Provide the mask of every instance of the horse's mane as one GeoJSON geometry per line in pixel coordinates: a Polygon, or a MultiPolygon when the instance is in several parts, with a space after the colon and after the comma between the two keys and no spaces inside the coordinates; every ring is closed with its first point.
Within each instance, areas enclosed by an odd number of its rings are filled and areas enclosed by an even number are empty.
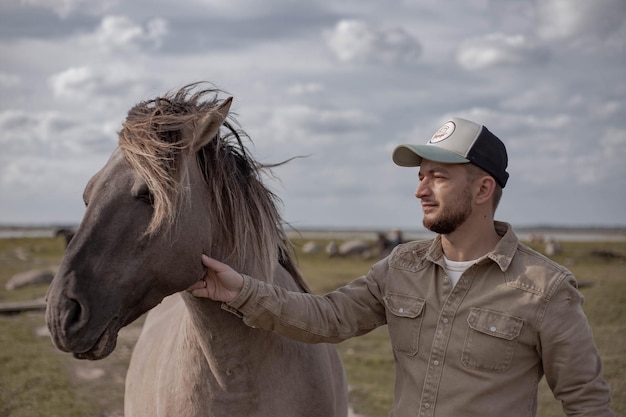
{"type": "MultiPolygon", "coordinates": [[[[268,280],[273,276],[273,268],[277,259],[305,287],[291,257],[291,247],[282,227],[282,219],[276,204],[281,200],[262,183],[261,174],[273,167],[255,162],[241,140],[248,136],[227,120],[222,126],[222,131],[197,153],[196,158],[212,196],[212,220],[214,236],[220,236],[220,247],[226,250],[223,261],[236,265],[243,265],[245,260],[255,259],[264,271],[249,271],[254,273],[263,272],[268,280]],[[241,244],[252,240],[257,240],[252,244],[241,244]]],[[[184,155],[192,152],[193,141],[188,132],[194,131],[188,127],[208,112],[218,107],[221,101],[216,98],[221,91],[213,88],[194,91],[200,83],[195,83],[161,97],[139,103],[130,110],[119,136],[119,146],[127,160],[147,184],[150,191],[154,212],[146,233],[150,235],[175,227],[176,215],[181,204],[188,200],[191,189],[186,181],[186,168],[182,162],[184,155]]]]}

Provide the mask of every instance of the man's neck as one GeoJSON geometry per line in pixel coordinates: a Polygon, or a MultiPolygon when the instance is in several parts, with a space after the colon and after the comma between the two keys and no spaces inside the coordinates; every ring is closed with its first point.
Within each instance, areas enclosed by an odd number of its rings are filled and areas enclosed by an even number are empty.
{"type": "Polygon", "coordinates": [[[483,256],[492,250],[497,244],[501,238],[496,231],[493,220],[489,222],[466,222],[451,234],[441,235],[442,247],[445,255],[449,260],[458,261],[467,261],[477,259],[483,256]]]}

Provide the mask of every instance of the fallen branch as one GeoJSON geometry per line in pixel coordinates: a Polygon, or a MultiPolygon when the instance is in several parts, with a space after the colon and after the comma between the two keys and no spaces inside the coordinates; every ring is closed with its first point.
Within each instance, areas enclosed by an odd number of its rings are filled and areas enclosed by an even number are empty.
{"type": "Polygon", "coordinates": [[[0,314],[12,314],[24,312],[29,311],[41,311],[46,309],[46,305],[45,301],[41,300],[31,300],[33,301],[18,302],[0,303],[0,314]]]}

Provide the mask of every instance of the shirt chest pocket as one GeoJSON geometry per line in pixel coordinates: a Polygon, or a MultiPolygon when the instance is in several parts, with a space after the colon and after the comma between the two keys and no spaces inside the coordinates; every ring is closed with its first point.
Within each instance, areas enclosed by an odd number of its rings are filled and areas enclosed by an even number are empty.
{"type": "Polygon", "coordinates": [[[472,308],[467,320],[468,328],[464,344],[461,361],[466,368],[494,372],[503,372],[510,367],[515,349],[524,321],[520,318],[496,311],[478,308],[472,308]]]}
{"type": "Polygon", "coordinates": [[[396,353],[412,356],[418,352],[418,345],[421,326],[423,319],[423,312],[425,303],[424,299],[397,293],[389,293],[383,298],[387,309],[387,319],[388,329],[393,349],[396,353]]]}

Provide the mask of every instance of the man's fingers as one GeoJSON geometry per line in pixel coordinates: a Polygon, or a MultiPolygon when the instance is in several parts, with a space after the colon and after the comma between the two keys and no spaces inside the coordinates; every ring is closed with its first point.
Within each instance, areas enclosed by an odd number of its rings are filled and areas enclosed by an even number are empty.
{"type": "Polygon", "coordinates": [[[211,269],[217,273],[223,272],[229,270],[230,268],[229,266],[212,258],[211,258],[204,254],[202,254],[202,262],[204,266],[210,269],[211,269]]]}
{"type": "Polygon", "coordinates": [[[210,298],[209,292],[208,289],[203,287],[204,288],[194,289],[191,291],[190,291],[193,296],[197,297],[206,298],[210,298]]]}
{"type": "Polygon", "coordinates": [[[188,289],[189,291],[206,288],[207,284],[205,280],[200,280],[195,283],[188,289]]]}

